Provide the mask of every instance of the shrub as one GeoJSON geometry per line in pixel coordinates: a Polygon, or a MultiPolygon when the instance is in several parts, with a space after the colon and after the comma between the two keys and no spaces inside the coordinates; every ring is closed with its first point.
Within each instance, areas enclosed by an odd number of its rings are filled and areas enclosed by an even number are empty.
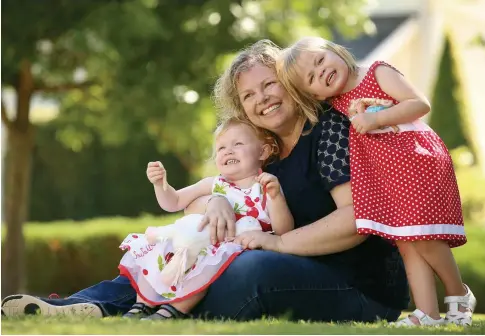
{"type": "MultiPolygon", "coordinates": [[[[118,247],[122,239],[131,232],[143,232],[149,226],[157,226],[173,222],[180,214],[161,217],[145,216],[137,219],[123,218],[111,218],[91,220],[82,222],[57,222],[39,225],[35,224],[26,225],[27,251],[27,285],[26,292],[38,295],[46,295],[55,292],[62,296],[66,296],[104,280],[111,279],[118,275],[117,267],[122,254],[118,247]]],[[[473,290],[478,300],[477,312],[485,313],[485,249],[481,246],[485,240],[485,230],[480,225],[467,225],[467,234],[470,241],[465,245],[453,250],[462,273],[463,279],[473,290]]],[[[440,302],[444,298],[441,291],[440,302]]]]}
{"type": "Polygon", "coordinates": [[[464,217],[467,222],[481,223],[485,223],[485,175],[481,167],[474,162],[473,155],[468,147],[461,146],[450,152],[453,159],[457,179],[459,188],[464,217]]]}
{"type": "Polygon", "coordinates": [[[154,196],[153,187],[147,179],[145,172],[147,163],[154,160],[161,160],[168,171],[169,183],[176,188],[184,187],[189,183],[190,175],[188,170],[173,153],[161,153],[157,148],[155,143],[148,135],[141,133],[134,136],[126,143],[117,147],[105,145],[94,134],[92,141],[77,152],[61,144],[56,138],[57,126],[55,121],[44,125],[39,125],[36,134],[36,146],[34,150],[31,194],[29,208],[29,220],[45,222],[70,218],[81,220],[98,217],[117,215],[135,217],[143,213],[159,214],[162,212],[154,196]]]}

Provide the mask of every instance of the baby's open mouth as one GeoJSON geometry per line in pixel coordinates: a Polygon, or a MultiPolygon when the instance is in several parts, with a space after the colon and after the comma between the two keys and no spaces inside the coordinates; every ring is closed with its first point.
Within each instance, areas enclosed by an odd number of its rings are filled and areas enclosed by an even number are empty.
{"type": "Polygon", "coordinates": [[[239,160],[233,159],[229,159],[231,160],[226,161],[225,165],[227,165],[239,163],[239,160]]]}

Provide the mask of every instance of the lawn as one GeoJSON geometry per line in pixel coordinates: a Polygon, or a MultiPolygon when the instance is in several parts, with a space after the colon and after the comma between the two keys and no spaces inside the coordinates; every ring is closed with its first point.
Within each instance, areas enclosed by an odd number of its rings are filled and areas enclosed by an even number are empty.
{"type": "Polygon", "coordinates": [[[25,318],[16,318],[2,319],[2,334],[485,334],[485,315],[476,316],[476,321],[472,327],[466,328],[454,326],[404,329],[405,328],[393,328],[383,323],[370,324],[354,323],[343,324],[299,322],[295,323],[282,320],[268,320],[240,323],[227,321],[223,322],[207,322],[191,320],[163,322],[139,321],[124,320],[120,318],[90,319],[82,319],[70,317],[57,317],[45,318],[37,316],[32,316],[25,318]]]}

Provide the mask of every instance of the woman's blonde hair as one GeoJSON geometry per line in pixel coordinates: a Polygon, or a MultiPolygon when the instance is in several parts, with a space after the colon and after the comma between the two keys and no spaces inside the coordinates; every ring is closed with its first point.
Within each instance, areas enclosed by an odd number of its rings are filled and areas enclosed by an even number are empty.
{"type": "Polygon", "coordinates": [[[278,143],[276,139],[272,133],[262,128],[258,127],[253,124],[248,120],[243,120],[236,117],[229,117],[221,120],[216,128],[214,132],[214,143],[212,156],[212,160],[215,160],[216,152],[215,145],[216,139],[220,136],[232,126],[243,124],[249,126],[260,141],[265,145],[269,145],[270,149],[270,154],[267,159],[263,162],[263,167],[272,162],[279,154],[279,148],[278,143]]]}
{"type": "MultiPolygon", "coordinates": [[[[240,74],[249,70],[257,64],[268,67],[276,72],[276,61],[280,57],[281,49],[270,40],[265,39],[255,43],[240,52],[235,58],[227,69],[217,80],[213,92],[213,96],[218,113],[220,119],[236,118],[250,122],[247,116],[240,101],[237,89],[237,84],[240,74]]],[[[314,125],[318,120],[318,109],[312,111],[303,109],[301,105],[296,103],[297,113],[305,117],[314,125]]]]}
{"type": "Polygon", "coordinates": [[[299,72],[296,65],[298,59],[303,51],[312,52],[318,52],[322,50],[328,50],[333,52],[343,59],[349,69],[350,75],[356,75],[358,71],[358,66],[355,57],[344,47],[322,38],[318,37],[306,37],[299,40],[291,46],[283,50],[277,59],[276,66],[278,77],[283,85],[291,96],[301,107],[305,114],[316,109],[320,104],[318,100],[312,95],[301,89],[301,82],[299,72]]]}

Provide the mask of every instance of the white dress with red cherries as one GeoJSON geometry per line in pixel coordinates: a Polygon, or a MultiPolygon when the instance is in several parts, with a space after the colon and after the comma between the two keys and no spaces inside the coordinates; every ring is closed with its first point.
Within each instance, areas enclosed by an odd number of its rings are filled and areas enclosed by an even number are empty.
{"type": "MultiPolygon", "coordinates": [[[[411,123],[398,125],[400,132],[394,134],[391,128],[376,130],[364,135],[359,135],[352,126],[349,134],[350,156],[351,184],[357,228],[360,234],[374,234],[392,240],[414,241],[419,240],[444,240],[452,247],[460,246],[466,242],[459,192],[451,158],[447,149],[443,142],[433,130],[419,119],[411,123]]],[[[374,62],[363,79],[356,88],[333,99],[331,103],[339,111],[348,116],[348,109],[352,100],[360,98],[376,98],[390,100],[395,104],[400,103],[381,89],[375,77],[375,69],[380,66],[391,66],[383,62],[374,62]]],[[[446,111],[437,111],[433,113],[446,113],[446,111]]]]}
{"type": "MultiPolygon", "coordinates": [[[[229,265],[244,249],[239,245],[231,242],[225,242],[207,246],[199,252],[196,262],[190,269],[186,270],[183,280],[176,286],[163,284],[160,280],[160,273],[174,255],[174,251],[171,240],[154,244],[149,244],[144,234],[128,234],[119,247],[127,251],[121,260],[119,266],[120,274],[128,277],[136,292],[146,301],[155,305],[181,301],[204,290],[221,275],[229,265]]],[[[259,183],[255,183],[251,188],[241,189],[219,176],[214,179],[212,194],[225,195],[233,207],[238,220],[248,216],[256,218],[259,222],[263,231],[271,231],[271,225],[266,206],[266,195],[259,183]]],[[[185,216],[175,222],[192,221],[199,223],[203,216],[198,214],[185,216]]]]}

